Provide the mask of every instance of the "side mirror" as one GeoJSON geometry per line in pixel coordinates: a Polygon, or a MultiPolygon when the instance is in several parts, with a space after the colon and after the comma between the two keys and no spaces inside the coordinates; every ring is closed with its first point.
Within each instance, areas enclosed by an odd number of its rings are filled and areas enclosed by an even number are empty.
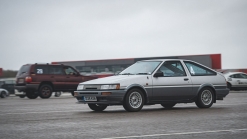
{"type": "Polygon", "coordinates": [[[163,77],[163,72],[159,71],[157,71],[154,75],[154,77],[163,77]]]}

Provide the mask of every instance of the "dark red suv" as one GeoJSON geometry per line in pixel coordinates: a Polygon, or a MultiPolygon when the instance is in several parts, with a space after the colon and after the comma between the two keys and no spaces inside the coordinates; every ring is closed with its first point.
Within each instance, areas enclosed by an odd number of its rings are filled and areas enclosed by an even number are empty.
{"type": "Polygon", "coordinates": [[[87,76],[83,76],[78,73],[73,67],[65,65],[53,64],[26,64],[21,67],[16,76],[16,82],[15,89],[17,90],[15,94],[21,97],[21,98],[26,96],[31,99],[35,99],[39,96],[42,98],[49,98],[52,94],[52,92],[57,92],[61,91],[66,92],[71,92],[73,96],[73,91],[75,91],[76,90],[79,83],[97,78],[95,77],[87,76]]]}

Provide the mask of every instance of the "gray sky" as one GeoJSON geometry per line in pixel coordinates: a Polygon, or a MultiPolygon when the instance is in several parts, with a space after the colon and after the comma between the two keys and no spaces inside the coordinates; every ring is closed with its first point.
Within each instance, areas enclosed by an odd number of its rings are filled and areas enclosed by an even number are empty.
{"type": "Polygon", "coordinates": [[[40,62],[65,61],[90,60],[99,59],[126,58],[164,56],[190,55],[205,54],[211,54],[222,53],[222,68],[247,68],[247,33],[247,0],[0,0],[0,67],[7,69],[18,70],[23,64],[40,62]]]}

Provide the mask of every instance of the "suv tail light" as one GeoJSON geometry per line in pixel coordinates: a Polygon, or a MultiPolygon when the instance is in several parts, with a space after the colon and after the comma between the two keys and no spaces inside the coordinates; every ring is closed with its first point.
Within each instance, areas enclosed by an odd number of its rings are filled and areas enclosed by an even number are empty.
{"type": "Polygon", "coordinates": [[[32,82],[32,78],[28,76],[28,77],[25,78],[26,83],[28,83],[32,82]]]}

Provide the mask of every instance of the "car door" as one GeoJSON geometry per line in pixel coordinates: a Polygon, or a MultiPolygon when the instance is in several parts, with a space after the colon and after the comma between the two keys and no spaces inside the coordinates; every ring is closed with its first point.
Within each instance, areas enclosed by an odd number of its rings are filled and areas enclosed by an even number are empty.
{"type": "Polygon", "coordinates": [[[192,86],[190,77],[187,75],[181,62],[179,60],[177,61],[165,61],[156,72],[162,72],[164,76],[160,77],[153,77],[153,95],[152,97],[153,101],[163,101],[180,100],[184,100],[191,99],[193,94],[192,93],[192,86]]]}
{"type": "Polygon", "coordinates": [[[58,65],[53,65],[55,66],[49,66],[49,76],[51,81],[52,81],[54,88],[55,91],[61,91],[66,90],[66,76],[62,66],[58,65]]]}
{"type": "Polygon", "coordinates": [[[65,66],[64,69],[66,76],[66,86],[68,91],[72,91],[76,90],[79,83],[82,82],[82,78],[80,74],[73,68],[69,66],[65,66]]]}
{"type": "Polygon", "coordinates": [[[230,76],[232,81],[230,82],[232,83],[232,87],[241,88],[247,87],[247,75],[246,74],[238,73],[239,74],[235,74],[230,76]]]}
{"type": "Polygon", "coordinates": [[[241,76],[242,76],[241,80],[240,84],[241,82],[241,87],[242,87],[246,88],[247,86],[247,75],[242,73],[241,76]]]}

